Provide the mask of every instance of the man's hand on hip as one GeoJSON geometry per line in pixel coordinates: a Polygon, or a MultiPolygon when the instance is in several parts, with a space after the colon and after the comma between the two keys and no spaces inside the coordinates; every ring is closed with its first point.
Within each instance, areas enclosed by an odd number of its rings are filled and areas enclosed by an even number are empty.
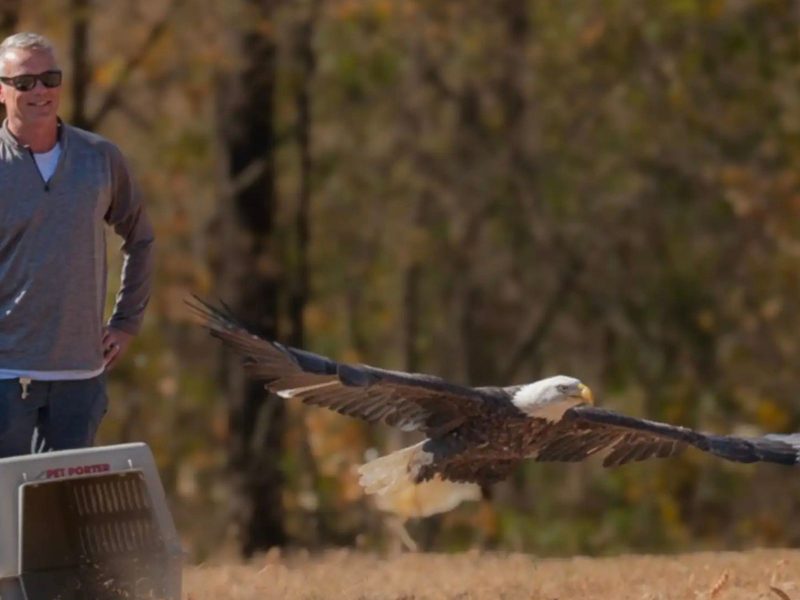
{"type": "Polygon", "coordinates": [[[121,330],[106,326],[104,329],[102,344],[104,356],[104,366],[109,371],[115,364],[125,353],[134,336],[121,330]]]}

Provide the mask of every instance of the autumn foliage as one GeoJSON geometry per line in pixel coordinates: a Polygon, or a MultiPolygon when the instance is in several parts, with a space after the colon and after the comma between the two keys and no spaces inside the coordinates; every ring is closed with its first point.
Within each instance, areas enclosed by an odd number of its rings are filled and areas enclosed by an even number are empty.
{"type": "MultiPolygon", "coordinates": [[[[222,366],[222,349],[192,322],[183,302],[191,294],[228,300],[236,296],[222,275],[234,268],[223,210],[238,189],[262,174],[256,161],[236,179],[222,168],[220,138],[229,122],[220,107],[231,89],[220,84],[241,58],[229,44],[244,35],[268,36],[275,49],[273,96],[264,105],[274,129],[272,227],[252,274],[276,281],[277,305],[269,309],[279,338],[345,360],[430,373],[477,385],[518,383],[557,373],[577,375],[594,389],[601,405],[633,414],[718,432],[800,431],[798,384],[800,313],[800,11],[788,0],[541,1],[283,0],[152,0],[95,2],[41,0],[2,12],[4,26],[40,31],[54,38],[71,86],[85,85],[85,95],[64,93],[64,117],[75,115],[122,146],[142,183],[158,233],[158,279],[143,333],[111,381],[111,411],[100,433],[104,443],[144,440],[153,447],[185,542],[195,558],[206,557],[237,538],[227,466],[231,365],[222,366]],[[82,24],[86,27],[81,79],[73,50],[82,24]]],[[[424,548],[448,549],[479,546],[555,555],[800,544],[800,476],[781,467],[729,465],[689,452],[683,458],[604,471],[599,465],[527,465],[482,502],[407,528],[424,548]]],[[[407,442],[401,435],[293,404],[287,407],[280,464],[286,534],[291,545],[380,547],[395,544],[389,519],[361,496],[352,468],[368,454],[407,442]]]]}

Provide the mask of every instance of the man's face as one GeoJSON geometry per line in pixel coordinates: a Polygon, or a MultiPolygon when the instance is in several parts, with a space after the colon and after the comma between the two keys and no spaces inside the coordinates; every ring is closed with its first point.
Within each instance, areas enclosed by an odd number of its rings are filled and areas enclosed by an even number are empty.
{"type": "MultiPolygon", "coordinates": [[[[50,121],[55,122],[60,98],[61,87],[48,88],[39,79],[31,90],[25,91],[17,90],[12,84],[0,83],[0,100],[5,106],[9,120],[19,122],[24,125],[35,125],[50,121]]],[[[40,74],[44,72],[58,69],[56,61],[52,52],[45,50],[12,49],[5,54],[0,65],[0,75],[7,78],[27,74],[40,74]]]]}

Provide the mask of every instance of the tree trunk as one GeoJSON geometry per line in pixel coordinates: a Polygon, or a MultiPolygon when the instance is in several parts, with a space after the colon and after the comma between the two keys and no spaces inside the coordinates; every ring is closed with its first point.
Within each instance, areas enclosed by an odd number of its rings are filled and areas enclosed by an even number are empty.
{"type": "Polygon", "coordinates": [[[88,50],[89,38],[88,34],[90,17],[90,0],[71,0],[72,30],[72,45],[71,49],[72,65],[72,124],[78,127],[88,129],[88,124],[86,114],[86,100],[90,77],[88,50]]]}
{"type": "Polygon", "coordinates": [[[14,32],[17,27],[22,0],[0,0],[0,38],[4,38],[14,32]]]}
{"type": "MultiPolygon", "coordinates": [[[[0,0],[0,40],[13,33],[17,27],[21,5],[21,0],[0,0]]],[[[6,113],[4,104],[0,104],[0,120],[5,118],[6,113]]]]}
{"type": "MultiPolygon", "coordinates": [[[[276,47],[271,22],[275,6],[275,0],[243,0],[248,28],[238,31],[234,42],[237,62],[231,71],[220,76],[218,88],[218,133],[227,186],[220,203],[221,237],[218,280],[236,315],[266,338],[277,338],[278,304],[278,271],[273,245],[273,217],[276,200],[274,174],[274,94],[276,70],[276,47]]],[[[281,399],[265,392],[262,385],[245,379],[239,361],[228,354],[226,384],[230,407],[229,465],[234,491],[233,512],[243,556],[286,543],[281,494],[283,479],[279,464],[285,420],[285,408],[281,399]]]]}
{"type": "Polygon", "coordinates": [[[310,0],[308,13],[298,27],[295,43],[295,55],[302,73],[295,98],[297,113],[297,127],[296,132],[300,167],[298,201],[296,217],[296,261],[295,279],[290,305],[290,319],[292,327],[291,343],[301,348],[304,344],[304,311],[309,297],[309,280],[308,251],[310,239],[310,217],[312,170],[312,145],[311,84],[316,68],[316,57],[313,46],[314,32],[319,10],[319,0],[310,0]]]}
{"type": "MultiPolygon", "coordinates": [[[[316,66],[316,58],[313,47],[313,39],[319,5],[318,0],[310,0],[307,12],[298,23],[293,40],[294,59],[301,74],[294,97],[297,114],[296,134],[299,168],[297,203],[295,219],[295,260],[291,295],[289,300],[290,344],[301,348],[305,346],[305,328],[304,315],[310,292],[308,254],[310,239],[310,221],[312,174],[312,117],[311,110],[312,98],[310,89],[316,66]]],[[[319,471],[306,428],[303,421],[303,443],[300,451],[304,476],[304,485],[313,493],[317,493],[320,480],[319,471]]],[[[331,537],[331,528],[326,517],[326,506],[311,515],[307,528],[313,535],[313,543],[318,545],[329,541],[331,537]]]]}

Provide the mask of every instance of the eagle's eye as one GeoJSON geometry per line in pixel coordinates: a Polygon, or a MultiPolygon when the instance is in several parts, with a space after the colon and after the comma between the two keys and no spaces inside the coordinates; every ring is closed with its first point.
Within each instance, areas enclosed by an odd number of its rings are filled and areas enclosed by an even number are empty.
{"type": "Polygon", "coordinates": [[[568,391],[568,386],[562,384],[557,386],[557,389],[559,393],[566,394],[568,391]]]}

